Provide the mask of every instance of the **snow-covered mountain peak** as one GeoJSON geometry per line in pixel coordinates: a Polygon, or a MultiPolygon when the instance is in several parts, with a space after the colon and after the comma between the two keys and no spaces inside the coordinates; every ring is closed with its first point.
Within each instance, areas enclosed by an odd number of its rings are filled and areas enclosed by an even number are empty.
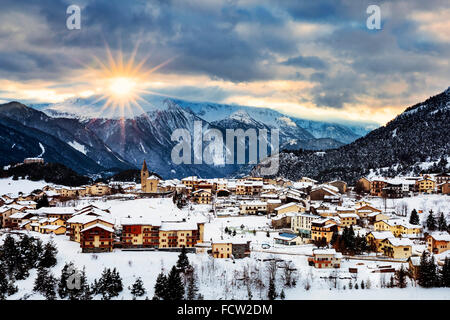
{"type": "Polygon", "coordinates": [[[238,121],[243,123],[250,124],[254,122],[255,120],[251,118],[249,114],[245,111],[243,110],[238,110],[230,115],[229,118],[230,119],[238,121]]]}

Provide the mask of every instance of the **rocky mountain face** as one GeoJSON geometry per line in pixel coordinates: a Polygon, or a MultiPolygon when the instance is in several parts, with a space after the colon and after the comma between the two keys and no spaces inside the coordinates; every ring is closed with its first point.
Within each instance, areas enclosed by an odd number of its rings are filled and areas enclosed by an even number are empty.
{"type": "MultiPolygon", "coordinates": [[[[224,155],[231,151],[226,148],[225,143],[221,154],[213,154],[206,150],[208,142],[204,141],[200,147],[194,137],[195,124],[200,125],[204,133],[211,129],[218,130],[225,138],[227,129],[265,129],[269,131],[276,128],[280,130],[280,150],[301,148],[313,150],[336,148],[361,136],[369,131],[369,127],[362,125],[346,125],[300,119],[269,109],[205,103],[195,103],[174,99],[156,99],[152,108],[137,116],[124,118],[101,116],[92,111],[102,107],[93,99],[75,98],[62,103],[26,106],[15,101],[0,106],[0,127],[4,153],[0,157],[0,166],[22,161],[26,157],[43,156],[47,162],[59,162],[82,174],[107,174],[129,169],[139,168],[145,158],[153,171],[161,174],[164,178],[181,177],[192,175],[207,177],[231,176],[246,166],[238,164],[224,164],[224,155]],[[177,129],[185,129],[191,142],[191,164],[178,165],[172,162],[171,152],[178,141],[172,141],[172,134],[177,129]],[[194,164],[195,148],[202,150],[201,154],[211,161],[194,164]]],[[[249,146],[245,145],[247,155],[249,146]]]]}
{"type": "MultiPolygon", "coordinates": [[[[410,107],[384,126],[374,130],[367,135],[337,149],[327,150],[320,152],[299,149],[295,151],[286,150],[280,154],[279,170],[278,175],[295,180],[305,175],[323,182],[335,179],[341,179],[352,183],[362,176],[374,173],[390,176],[395,176],[401,174],[416,174],[425,169],[430,168],[437,171],[448,170],[448,164],[450,153],[450,138],[448,134],[450,130],[450,88],[445,91],[422,102],[410,107]]],[[[263,164],[259,164],[252,169],[252,174],[258,175],[263,164]]]]}

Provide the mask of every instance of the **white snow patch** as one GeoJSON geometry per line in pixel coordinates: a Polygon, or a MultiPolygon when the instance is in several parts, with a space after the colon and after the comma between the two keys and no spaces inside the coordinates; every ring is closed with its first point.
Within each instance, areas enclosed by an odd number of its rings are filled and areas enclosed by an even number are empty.
{"type": "Polygon", "coordinates": [[[75,149],[80,152],[86,155],[87,151],[85,146],[81,144],[76,141],[72,141],[74,142],[69,142],[68,144],[75,149]]]}

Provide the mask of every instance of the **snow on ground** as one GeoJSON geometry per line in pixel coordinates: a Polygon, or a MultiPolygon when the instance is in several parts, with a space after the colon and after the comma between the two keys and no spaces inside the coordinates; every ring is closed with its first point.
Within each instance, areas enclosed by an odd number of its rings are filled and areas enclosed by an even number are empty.
{"type": "Polygon", "coordinates": [[[73,142],[69,142],[68,144],[75,149],[80,152],[86,155],[87,152],[86,147],[87,146],[83,145],[76,141],[71,141],[73,142]]]}
{"type": "Polygon", "coordinates": [[[6,194],[10,194],[14,197],[18,196],[19,192],[26,194],[28,194],[37,189],[41,189],[45,186],[49,184],[44,181],[32,181],[24,179],[14,180],[13,181],[12,177],[8,178],[0,179],[0,195],[6,194]]]}
{"type": "MultiPolygon", "coordinates": [[[[267,263],[261,259],[274,258],[290,261],[298,271],[297,283],[295,287],[289,288],[284,288],[286,299],[437,299],[450,300],[450,290],[441,288],[427,289],[416,287],[410,282],[407,289],[380,289],[381,280],[387,283],[392,274],[371,273],[379,265],[391,265],[396,268],[400,268],[400,263],[348,260],[344,260],[339,270],[316,269],[307,265],[307,256],[277,255],[257,252],[253,252],[251,257],[234,261],[230,259],[214,259],[205,254],[187,254],[198,275],[200,292],[207,299],[248,299],[247,288],[243,280],[243,269],[248,267],[253,279],[261,279],[265,287],[259,286],[255,282],[251,285],[252,299],[266,299],[268,280],[267,263]],[[369,279],[372,289],[354,289],[356,282],[360,287],[361,281],[367,283],[369,279]],[[349,267],[358,268],[358,274],[351,274],[347,271],[349,267]],[[308,282],[312,288],[305,290],[308,282]],[[353,285],[353,289],[349,289],[350,280],[353,285]],[[329,279],[330,275],[338,280],[329,279]]],[[[167,274],[178,258],[178,253],[174,252],[147,251],[143,252],[122,251],[118,249],[110,253],[87,254],[81,252],[78,243],[68,241],[66,236],[53,236],[30,232],[30,235],[41,238],[45,242],[51,239],[56,243],[58,250],[58,264],[50,270],[58,278],[65,263],[71,261],[81,270],[85,265],[87,278],[90,283],[99,278],[104,268],[117,268],[123,280],[124,289],[117,299],[131,299],[132,297],[128,289],[134,282],[137,277],[141,277],[147,292],[146,296],[152,299],[154,292],[153,288],[157,277],[162,268],[167,274]]],[[[32,291],[37,272],[34,268],[27,279],[15,282],[19,288],[19,292],[7,298],[12,300],[23,299],[44,299],[41,295],[32,291]]],[[[283,285],[283,263],[280,261],[277,273],[277,291],[280,292],[283,285]]]]}

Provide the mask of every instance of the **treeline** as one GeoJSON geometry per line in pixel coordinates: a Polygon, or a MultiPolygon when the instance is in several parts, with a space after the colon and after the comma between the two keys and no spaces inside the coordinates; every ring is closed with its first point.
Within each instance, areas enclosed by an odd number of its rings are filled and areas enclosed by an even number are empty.
{"type": "MultiPolygon", "coordinates": [[[[105,268],[99,279],[95,279],[93,283],[89,284],[86,275],[85,267],[80,271],[73,262],[65,263],[60,276],[56,278],[50,269],[57,264],[57,256],[58,251],[52,240],[43,245],[41,240],[24,234],[18,241],[8,233],[0,250],[0,301],[18,292],[18,288],[15,283],[18,280],[23,280],[29,278],[31,269],[37,269],[37,275],[34,282],[33,291],[41,294],[48,300],[62,299],[77,300],[91,300],[97,297],[103,300],[109,300],[120,295],[124,288],[121,276],[116,269],[105,268]]],[[[186,299],[191,300],[204,299],[198,291],[197,276],[194,268],[190,263],[184,248],[183,247],[176,265],[174,265],[167,277],[162,271],[158,276],[155,286],[154,300],[179,300],[186,299]]],[[[142,278],[138,278],[128,289],[134,299],[145,296],[146,292],[142,278]]]]}
{"type": "Polygon", "coordinates": [[[39,181],[44,180],[45,182],[74,187],[88,184],[92,182],[90,178],[79,174],[71,169],[59,163],[46,163],[42,164],[36,163],[32,163],[28,164],[23,164],[9,167],[8,169],[0,169],[0,178],[4,178],[11,177],[15,180],[22,179],[27,179],[33,181],[39,181]]]}

